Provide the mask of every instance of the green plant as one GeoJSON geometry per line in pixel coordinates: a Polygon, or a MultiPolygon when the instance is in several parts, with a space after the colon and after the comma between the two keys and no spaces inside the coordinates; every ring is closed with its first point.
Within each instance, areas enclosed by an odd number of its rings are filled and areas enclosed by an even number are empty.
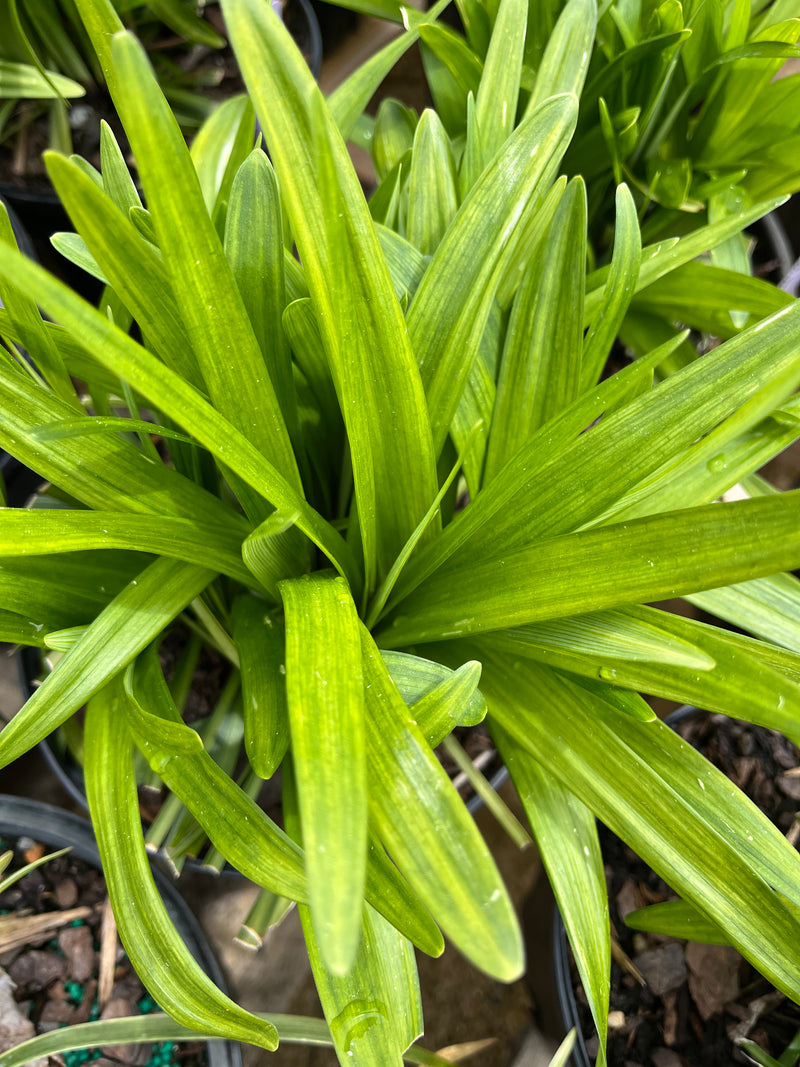
{"type": "MultiPolygon", "coordinates": [[[[411,942],[435,956],[445,935],[477,966],[504,981],[523,971],[522,943],[508,896],[488,851],[431,749],[458,725],[486,716],[528,813],[568,928],[601,1036],[607,1015],[609,923],[594,817],[599,815],[784,992],[800,998],[798,854],[727,781],[655,718],[638,691],[690,702],[782,730],[796,740],[799,696],[798,581],[782,572],[800,564],[799,493],[774,494],[753,472],[799,436],[800,309],[766,284],[694,261],[774,206],[770,201],[643,250],[634,200],[625,184],[616,189],[616,236],[609,264],[587,274],[588,214],[585,182],[557,177],[576,125],[585,61],[579,40],[554,68],[542,61],[534,91],[541,101],[514,126],[523,61],[524,0],[501,0],[457,180],[451,141],[432,111],[414,133],[403,235],[371,217],[343,143],[387,69],[437,18],[406,11],[407,30],[325,102],[266,0],[222,0],[227,27],[273,162],[254,143],[253,118],[244,102],[231,130],[210,123],[189,153],[141,49],[104,0],[77,0],[137,163],[148,206],[144,209],[109,130],[104,131],[103,175],[51,153],[47,170],[78,231],[58,245],[108,284],[98,311],[14,251],[7,226],[1,250],[0,444],[52,483],[60,509],[0,511],[0,637],[65,653],[0,739],[0,762],[11,762],[88,702],[83,742],[88,799],[122,940],[149,990],[182,1026],[274,1047],[277,1033],[202,983],[165,923],[149,879],[134,783],[134,747],[170,789],[221,855],[275,896],[298,902],[322,1004],[341,1063],[396,1064],[423,1028],[411,942]],[[209,757],[217,731],[184,725],[156,651],[179,618],[241,671],[247,773],[240,786],[209,757]],[[654,301],[670,338],[596,385],[617,333],[642,318],[654,301]],[[669,595],[687,595],[753,632],[750,638],[646,606],[669,595]],[[699,358],[671,323],[704,287],[693,314],[729,338],[699,358]],[[282,766],[286,836],[251,801],[247,789],[282,766]],[[737,483],[755,499],[713,503],[737,483]]],[[[371,207],[396,224],[399,171],[392,165],[371,207]]],[[[282,906],[265,894],[256,926],[282,906]]]]}
{"type": "MultiPolygon", "coordinates": [[[[39,119],[47,124],[49,146],[69,154],[73,149],[69,115],[70,102],[89,93],[95,103],[103,83],[102,73],[73,0],[2,0],[0,7],[0,141],[11,153],[16,173],[25,174],[32,129],[39,119]]],[[[194,129],[209,115],[214,103],[195,91],[211,78],[211,85],[222,75],[216,71],[184,69],[178,60],[195,44],[218,49],[226,43],[207,21],[198,16],[196,0],[115,0],[115,9],[144,42],[149,42],[160,81],[185,129],[194,129]],[[173,34],[178,36],[178,44],[168,38],[173,34]]]]}
{"type": "MultiPolygon", "coordinates": [[[[787,58],[799,56],[800,23],[793,3],[740,4],[726,0],[600,4],[599,18],[594,0],[564,4],[561,0],[528,5],[526,24],[520,33],[518,20],[506,40],[511,69],[518,68],[518,76],[509,73],[505,129],[510,129],[543,98],[542,91],[578,91],[580,103],[576,132],[562,162],[566,175],[581,175],[587,183],[590,249],[602,257],[614,236],[614,188],[624,181],[632,188],[645,241],[676,235],[721,219],[766,198],[798,191],[800,168],[800,74],[773,80],[787,58]]],[[[462,189],[471,182],[475,140],[482,132],[490,103],[481,89],[482,73],[494,62],[489,56],[499,5],[481,0],[456,0],[464,34],[438,24],[421,28],[422,56],[434,104],[454,147],[462,189]]],[[[363,119],[358,139],[372,150],[380,177],[402,159],[413,140],[417,116],[397,101],[384,101],[375,121],[363,119]]],[[[747,272],[747,242],[738,236],[713,249],[713,262],[747,272]]],[[[344,0],[346,5],[401,22],[404,7],[400,0],[344,0]]],[[[400,179],[401,200],[410,177],[407,164],[400,179]]]]}

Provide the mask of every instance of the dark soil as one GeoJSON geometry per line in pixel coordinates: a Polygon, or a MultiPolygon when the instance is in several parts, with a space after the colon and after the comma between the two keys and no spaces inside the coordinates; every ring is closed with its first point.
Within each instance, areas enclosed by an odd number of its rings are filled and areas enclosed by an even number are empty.
{"type": "MultiPolygon", "coordinates": [[[[612,964],[608,1051],[609,1067],[722,1067],[749,1062],[732,1042],[734,1037],[748,1037],[776,1058],[800,1028],[800,1008],[781,994],[731,947],[698,944],[634,931],[625,926],[624,917],[633,909],[675,898],[675,894],[638,856],[605,827],[599,827],[608,886],[615,960],[612,964]]],[[[757,804],[794,845],[800,837],[800,824],[795,820],[800,806],[800,751],[778,733],[716,715],[701,714],[679,723],[678,732],[722,771],[757,804]]],[[[585,997],[573,965],[572,973],[587,1050],[592,1057],[597,1053],[597,1039],[585,997]]]]}
{"type": "MultiPolygon", "coordinates": [[[[16,1037],[0,1032],[0,1051],[36,1034],[98,1018],[107,1019],[139,1015],[159,1010],[139,980],[119,944],[101,871],[67,853],[41,866],[0,895],[0,978],[5,971],[16,987],[13,994],[22,1017],[16,1037]],[[14,921],[21,935],[9,946],[7,925],[14,921]],[[45,915],[53,920],[44,931],[37,925],[45,915]]],[[[74,1051],[63,1056],[64,1067],[76,1067],[90,1061],[97,1067],[125,1064],[141,1067],[202,1067],[208,1063],[206,1044],[198,1042],[178,1045],[167,1042],[156,1045],[130,1045],[74,1051]]],[[[15,853],[10,872],[45,853],[44,846],[28,838],[0,841],[0,853],[12,848],[15,853]]]]}

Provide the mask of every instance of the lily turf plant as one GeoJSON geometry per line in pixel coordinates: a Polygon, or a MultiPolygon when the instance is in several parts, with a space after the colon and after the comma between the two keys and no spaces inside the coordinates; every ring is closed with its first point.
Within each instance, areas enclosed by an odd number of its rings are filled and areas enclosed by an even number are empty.
{"type": "MultiPolygon", "coordinates": [[[[775,493],[755,472],[800,435],[800,307],[786,293],[696,258],[735,236],[776,202],[734,212],[681,238],[643,247],[634,198],[625,183],[616,188],[615,242],[607,264],[587,272],[589,208],[583,179],[559,177],[576,125],[589,54],[555,30],[531,86],[523,85],[526,0],[505,0],[485,15],[493,29],[465,137],[452,139],[435,111],[424,113],[414,134],[406,191],[394,180],[366,203],[344,144],[385,72],[439,14],[406,12],[407,30],[325,101],[267,0],[222,0],[225,22],[263,132],[267,158],[245,105],[233,136],[199,138],[190,155],[143,51],[106,0],[76,0],[137,162],[146,208],[107,129],[102,174],[52,152],[47,170],[78,232],[60,246],[107,283],[98,310],[16,252],[7,224],[0,247],[0,444],[51,483],[50,508],[0,511],[0,637],[62,654],[55,667],[0,736],[0,766],[10,763],[86,705],[83,745],[87,797],[122,942],[151,994],[181,1026],[273,1048],[293,1023],[249,1016],[203,979],[168,924],[150,878],[136,797],[135,752],[171,791],[219,855],[266,890],[255,925],[297,901],[331,1040],[343,1065],[438,1061],[410,1046],[424,1029],[412,946],[437,956],[446,936],[478,969],[509,982],[525,969],[517,918],[487,847],[433,751],[456,727],[485,719],[523,802],[561,908],[601,1038],[606,1036],[610,953],[608,906],[594,817],[600,817],[666,879],[682,899],[658,921],[733,944],[788,997],[800,999],[800,859],[787,842],[729,781],[655,718],[640,692],[691,703],[800,736],[800,584],[787,571],[800,565],[800,492],[775,493]],[[183,681],[167,683],[157,649],[181,621],[236,668],[226,706],[242,712],[190,726],[182,721],[183,681]],[[648,605],[683,595],[753,635],[689,620],[648,605]],[[250,798],[256,784],[282,770],[284,833],[250,798]],[[248,765],[243,777],[209,755],[240,721],[248,765]],[[640,357],[599,381],[616,336],[635,323],[640,357]],[[724,339],[700,357],[675,320],[724,339]],[[735,485],[742,501],[716,502],[735,485]]],[[[3,1067],[77,1039],[67,1034],[0,1058],[3,1067]]]]}
{"type": "MultiPolygon", "coordinates": [[[[438,23],[420,27],[421,53],[432,99],[447,134],[459,145],[472,143],[476,126],[482,133],[490,103],[483,76],[498,33],[504,36],[510,61],[506,81],[529,110],[542,101],[541,92],[573,91],[576,66],[584,73],[576,131],[562,161],[563,173],[582,176],[588,187],[590,253],[603,257],[614,232],[614,188],[624,181],[631,187],[646,241],[690,231],[707,222],[722,219],[769,197],[796,192],[800,182],[800,75],[775,78],[787,58],[800,56],[798,11],[795,2],[736,4],[730,0],[678,3],[647,0],[637,4],[605,3],[572,3],[550,0],[528,5],[524,37],[505,17],[498,20],[498,4],[479,0],[455,0],[464,33],[438,23]]],[[[359,141],[372,148],[378,174],[403,184],[410,178],[408,165],[418,116],[397,100],[385,100],[374,120],[364,115],[358,128],[359,141]]],[[[712,260],[721,266],[747,271],[747,240],[738,236],[712,249],[712,260]]],[[[401,0],[345,0],[347,4],[402,23],[404,6],[401,0]]],[[[468,189],[480,164],[470,152],[458,173],[461,190],[468,189]]],[[[507,127],[513,124],[515,100],[508,96],[507,127]]]]}
{"type": "MultiPolygon", "coordinates": [[[[46,126],[48,146],[68,154],[72,151],[71,108],[75,101],[85,97],[95,106],[103,93],[103,74],[73,0],[1,0],[0,5],[0,144],[9,151],[14,172],[24,176],[32,143],[39,139],[34,130],[37,122],[46,126]]],[[[227,42],[197,11],[197,3],[182,0],[115,0],[114,8],[150,47],[160,81],[185,129],[196,129],[213,109],[213,102],[196,91],[210,80],[213,85],[222,74],[205,64],[194,70],[181,63],[193,46],[219,50],[227,42]]]]}

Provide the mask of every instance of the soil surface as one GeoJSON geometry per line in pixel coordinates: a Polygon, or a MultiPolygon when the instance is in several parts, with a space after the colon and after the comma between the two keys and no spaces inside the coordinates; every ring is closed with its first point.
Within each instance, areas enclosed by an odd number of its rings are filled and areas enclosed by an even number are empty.
{"type": "MultiPolygon", "coordinates": [[[[67,853],[37,868],[0,895],[0,1052],[38,1033],[92,1020],[134,1016],[160,1010],[144,988],[119,943],[101,871],[67,853]]],[[[133,1065],[140,1067],[204,1067],[208,1061],[206,1044],[197,1042],[178,1045],[166,1042],[155,1045],[112,1046],[66,1053],[63,1058],[64,1067],[76,1067],[91,1062],[94,1067],[133,1065]]],[[[29,838],[0,840],[0,853],[13,849],[15,853],[7,874],[46,853],[44,845],[29,838]]]]}
{"type": "MultiPolygon", "coordinates": [[[[752,1039],[773,1057],[779,1056],[800,1027],[800,1008],[781,994],[731,947],[705,945],[633,931],[624,924],[625,915],[638,908],[677,896],[638,856],[602,825],[600,831],[610,902],[613,954],[609,1024],[608,1059],[609,1067],[728,1067],[736,1063],[750,1063],[733,1043],[736,1038],[752,1039]]],[[[678,732],[745,791],[795,846],[800,838],[800,751],[779,733],[715,715],[701,714],[679,723],[678,732]]],[[[572,973],[587,1050],[592,1058],[597,1052],[597,1040],[586,1000],[573,965],[572,973]]]]}

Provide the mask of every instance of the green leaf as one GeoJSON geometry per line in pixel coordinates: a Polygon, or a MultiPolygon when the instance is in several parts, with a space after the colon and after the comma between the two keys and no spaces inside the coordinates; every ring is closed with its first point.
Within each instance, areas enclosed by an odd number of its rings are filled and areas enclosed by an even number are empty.
{"type": "MultiPolygon", "coordinates": [[[[154,1013],[149,1015],[98,1021],[61,1028],[35,1037],[0,1055],[0,1067],[21,1067],[41,1057],[102,1045],[147,1043],[169,1041],[188,1041],[207,1040],[215,1037],[212,1033],[187,1029],[164,1014],[154,1013]]],[[[333,1045],[325,1020],[301,1016],[259,1013],[255,1016],[277,1026],[281,1043],[326,1047],[333,1045]]],[[[405,1062],[430,1067],[448,1067],[448,1062],[416,1045],[404,1055],[405,1062]]]]}
{"type": "Polygon", "coordinates": [[[625,492],[707,435],[734,410],[743,409],[736,425],[738,433],[759,421],[763,414],[793,391],[800,373],[796,340],[800,326],[800,306],[791,306],[714,350],[585,431],[590,419],[575,429],[578,436],[570,441],[559,431],[548,448],[548,427],[544,427],[502,470],[473,503],[407,568],[397,590],[397,599],[465,545],[461,558],[480,558],[495,549],[532,544],[543,535],[552,536],[585,524],[616,503],[625,492]]]}
{"type": "Polygon", "coordinates": [[[608,1021],[611,958],[608,899],[603,862],[594,815],[548,769],[537,761],[497,724],[492,723],[492,734],[517,791],[530,824],[567,933],[600,1039],[598,1064],[604,1064],[608,1021]]]}
{"type": "MultiPolygon", "coordinates": [[[[81,409],[74,388],[68,376],[59,351],[45,327],[40,313],[34,301],[9,278],[2,288],[0,303],[6,309],[12,325],[16,330],[23,346],[35,361],[37,368],[57,394],[74,408],[81,409]]],[[[16,252],[17,244],[5,204],[0,201],[0,242],[16,252]]]]}
{"type": "Polygon", "coordinates": [[[466,663],[454,671],[436,662],[403,652],[382,651],[381,655],[393,682],[408,706],[415,705],[415,720],[422,731],[432,741],[441,731],[435,726],[442,708],[452,709],[451,698],[457,693],[461,694],[458,718],[452,720],[451,729],[458,725],[475,725],[484,719],[486,712],[485,700],[477,688],[467,697],[467,691],[478,684],[480,672],[476,672],[476,664],[466,663]]]}
{"type": "Polygon", "coordinates": [[[406,333],[406,325],[390,281],[358,179],[331,116],[301,56],[275,14],[257,0],[223,0],[228,28],[266,136],[336,384],[348,433],[365,558],[366,585],[369,590],[379,572],[384,573],[419,522],[436,493],[435,466],[422,388],[406,333]],[[396,464],[397,455],[407,457],[402,465],[396,464]]]}
{"type": "Polygon", "coordinates": [[[579,392],[583,340],[582,313],[586,252],[586,191],[582,179],[571,180],[560,200],[551,224],[543,239],[548,251],[547,256],[533,260],[517,291],[506,333],[487,454],[485,479],[490,480],[540,427],[558,414],[577,398],[579,392]]]}
{"type": "Polygon", "coordinates": [[[6,766],[54,730],[122,669],[209,584],[215,575],[214,571],[182,562],[160,559],[151,564],[122,590],[88,627],[83,635],[0,734],[0,766],[6,766]]]}
{"type": "MultiPolygon", "coordinates": [[[[381,101],[375,121],[371,147],[371,152],[379,182],[383,182],[413,144],[418,121],[416,112],[394,99],[390,98],[381,101]]],[[[332,98],[328,98],[331,107],[332,98]]]]}
{"type": "Polygon", "coordinates": [[[277,398],[296,448],[299,444],[296,397],[292,375],[291,355],[281,322],[286,301],[281,209],[276,177],[265,153],[257,149],[252,151],[237,171],[230,190],[224,241],[225,252],[258,342],[277,398]]]}
{"type": "Polygon", "coordinates": [[[800,653],[800,581],[791,574],[777,574],[772,576],[687,596],[689,602],[755,635],[800,653]]]}
{"type": "Polygon", "coordinates": [[[800,566],[800,495],[799,491],[769,498],[688,509],[557,537],[462,568],[446,567],[407,598],[379,637],[383,648],[423,641],[432,641],[623,605],[664,599],[800,566]]]}
{"type": "Polygon", "coordinates": [[[118,87],[108,86],[131,143],[174,298],[212,402],[284,476],[298,490],[299,477],[282,412],[264,368],[264,362],[220,242],[207,211],[188,150],[140,44],[129,34],[118,34],[112,42],[112,61],[117,69],[118,87]],[[241,405],[241,394],[248,395],[248,406],[241,405]]]}
{"type": "Polygon", "coordinates": [[[109,284],[108,280],[82,237],[75,233],[67,232],[58,232],[51,235],[50,242],[54,249],[72,263],[105,285],[109,284]]]}
{"type": "Polygon", "coordinates": [[[466,117],[466,101],[469,94],[477,95],[482,74],[483,65],[461,36],[447,26],[427,23],[419,27],[422,57],[430,91],[434,100],[435,108],[448,132],[452,136],[463,130],[466,117]]]}
{"type": "Polygon", "coordinates": [[[101,163],[103,190],[123,213],[127,213],[133,207],[141,208],[142,204],[124,157],[111,128],[105,121],[101,119],[100,141],[101,163]]]}
{"type": "Polygon", "coordinates": [[[528,13],[527,0],[501,0],[491,37],[475,102],[475,117],[480,134],[482,164],[481,169],[490,163],[512,132],[515,125],[528,13]]]}
{"type": "Polygon", "coordinates": [[[0,558],[45,555],[94,549],[118,549],[156,554],[216,569],[242,581],[249,581],[249,571],[241,564],[241,542],[229,529],[216,526],[212,523],[199,524],[186,519],[89,511],[1,508],[0,513],[0,558]]]}
{"type": "Polygon", "coordinates": [[[186,336],[185,329],[163,261],[157,252],[139,233],[128,216],[71,161],[52,153],[46,153],[45,160],[50,178],[93,258],[98,265],[105,281],[110,284],[139,324],[153,349],[167,365],[192,381],[198,381],[199,371],[197,361],[186,336]]]}
{"type": "Polygon", "coordinates": [[[200,184],[206,208],[221,235],[219,220],[224,217],[223,209],[229,198],[235,175],[253,148],[255,136],[255,121],[252,106],[245,95],[240,94],[229,98],[221,103],[201,126],[191,144],[190,153],[200,184]]]}
{"type": "Polygon", "coordinates": [[[223,48],[226,43],[225,38],[218,34],[208,22],[194,14],[190,8],[180,0],[146,0],[146,4],[156,17],[172,29],[181,37],[196,44],[202,45],[213,48],[223,48]]]}
{"type": "MultiPolygon", "coordinates": [[[[157,361],[154,357],[111,324],[108,320],[31,262],[18,255],[6,255],[0,247],[0,277],[16,276],[23,279],[46,307],[56,314],[80,343],[90,349],[94,357],[129,382],[132,387],[208,448],[240,477],[279,509],[299,511],[298,525],[319,547],[329,545],[322,550],[358,584],[351,554],[342,538],[308,504],[250,442],[190,385],[157,361]],[[338,560],[339,555],[348,562],[344,567],[338,560]]],[[[131,493],[133,511],[152,506],[143,489],[143,479],[138,470],[131,483],[136,486],[136,493],[131,493]]],[[[78,467],[86,461],[86,447],[81,443],[75,451],[78,467]]],[[[53,422],[65,417],[67,412],[58,412],[42,421],[53,422]]],[[[161,469],[143,460],[142,468],[161,473],[161,469]]],[[[115,483],[112,499],[119,506],[119,486],[115,483]]],[[[209,496],[212,508],[220,506],[209,496]]],[[[41,463],[36,463],[42,473],[47,474],[41,463]]],[[[60,442],[57,450],[63,450],[66,443],[60,442]]],[[[0,378],[5,366],[0,363],[0,378]]],[[[41,456],[41,444],[35,453],[41,456]]],[[[176,506],[170,496],[169,505],[176,506]]]]}
{"type": "Polygon", "coordinates": [[[152,768],[195,817],[217,849],[245,876],[279,894],[297,900],[307,900],[307,890],[302,853],[262,810],[202,748],[193,754],[188,752],[189,742],[182,744],[180,749],[165,740],[168,736],[196,733],[183,725],[155,656],[151,652],[137,661],[137,669],[129,681],[129,700],[124,709],[134,741],[152,768]],[[172,727],[172,735],[165,734],[164,722],[172,727]],[[249,828],[246,837],[240,832],[243,823],[249,828]],[[210,796],[218,799],[212,806],[207,802],[210,796]]]}
{"type": "Polygon", "coordinates": [[[512,981],[523,969],[522,947],[516,918],[505,888],[487,848],[440,763],[432,753],[419,728],[415,726],[368,632],[362,629],[365,686],[370,815],[391,856],[445,933],[472,963],[499,980],[512,981]]]}
{"type": "Polygon", "coordinates": [[[457,210],[458,202],[455,168],[449,139],[439,118],[433,110],[426,109],[419,120],[414,138],[408,190],[407,238],[425,256],[434,252],[457,210]]]}
{"type": "MultiPolygon", "coordinates": [[[[436,748],[451,732],[456,726],[473,725],[484,717],[486,710],[484,699],[477,688],[480,680],[481,669],[479,663],[471,661],[454,670],[449,678],[411,704],[414,720],[432,748],[436,748]]],[[[385,662],[390,666],[387,660],[388,653],[382,653],[385,662]]]]}
{"type": "Polygon", "coordinates": [[[571,93],[580,98],[593,50],[597,20],[597,0],[568,0],[549,38],[527,106],[528,114],[549,97],[563,93],[571,93]]]}
{"type": "Polygon", "coordinates": [[[85,93],[84,87],[71,79],[52,71],[45,71],[44,76],[32,65],[0,59],[0,99],[56,99],[60,97],[73,98],[83,97],[85,93]]]}
{"type": "Polygon", "coordinates": [[[546,103],[521,124],[473,188],[454,219],[422,279],[407,317],[409,339],[418,358],[430,412],[435,448],[441,450],[473,361],[464,358],[464,352],[475,351],[489,315],[499,280],[499,265],[529,204],[548,190],[572,131],[575,119],[575,100],[570,97],[560,97],[546,103]],[[504,191],[502,201],[497,198],[497,185],[502,180],[504,191]]]}
{"type": "MultiPolygon", "coordinates": [[[[800,929],[796,906],[800,898],[800,858],[774,826],[725,777],[661,722],[639,723],[545,668],[483,651],[483,685],[493,718],[519,745],[538,760],[700,912],[720,925],[730,940],[772,982],[795,999],[800,993],[800,972],[794,949],[800,929]]],[[[455,656],[478,651],[463,644],[454,647],[455,656]]]]}
{"type": "MultiPolygon", "coordinates": [[[[340,1061],[358,1067],[381,1067],[402,1064],[402,1053],[422,1032],[422,1010],[416,966],[411,945],[368,905],[364,905],[358,950],[348,974],[338,976],[328,968],[319,947],[310,910],[300,905],[299,911],[315,983],[340,1061]]],[[[283,809],[288,831],[295,840],[302,844],[296,785],[293,773],[285,767],[283,783],[283,809]]]]}
{"type": "Polygon", "coordinates": [[[634,200],[626,185],[619,185],[616,191],[616,223],[613,254],[608,279],[605,286],[603,303],[598,307],[585,338],[581,378],[582,388],[590,388],[599,379],[633,296],[641,257],[641,239],[634,200]]]}
{"type": "Polygon", "coordinates": [[[700,943],[723,945],[730,943],[718,925],[686,901],[676,900],[653,905],[628,913],[625,917],[625,922],[631,929],[657,933],[667,937],[678,938],[700,943]]]}
{"type": "Polygon", "coordinates": [[[286,616],[286,685],[293,760],[296,773],[313,930],[327,967],[335,974],[343,977],[352,967],[359,945],[364,889],[367,833],[367,774],[365,748],[364,697],[361,666],[358,614],[344,580],[318,573],[279,583],[286,616]]]}
{"type": "Polygon", "coordinates": [[[277,1048],[278,1036],[274,1026],[249,1014],[223,994],[203,972],[178,936],[155,886],[142,837],[133,761],[133,748],[124,710],[125,695],[118,680],[96,694],[89,703],[86,716],[85,775],[87,797],[106,882],[120,938],[133,965],[151,994],[180,1024],[207,1030],[219,1036],[245,1041],[270,1050],[277,1048]],[[136,885],[136,893],[129,892],[130,885],[136,885]]]}
{"type": "Polygon", "coordinates": [[[281,763],[289,744],[289,732],[284,663],[284,633],[265,603],[245,594],[234,601],[231,614],[232,635],[239,657],[242,687],[245,749],[251,766],[260,777],[269,779],[281,763]]]}

